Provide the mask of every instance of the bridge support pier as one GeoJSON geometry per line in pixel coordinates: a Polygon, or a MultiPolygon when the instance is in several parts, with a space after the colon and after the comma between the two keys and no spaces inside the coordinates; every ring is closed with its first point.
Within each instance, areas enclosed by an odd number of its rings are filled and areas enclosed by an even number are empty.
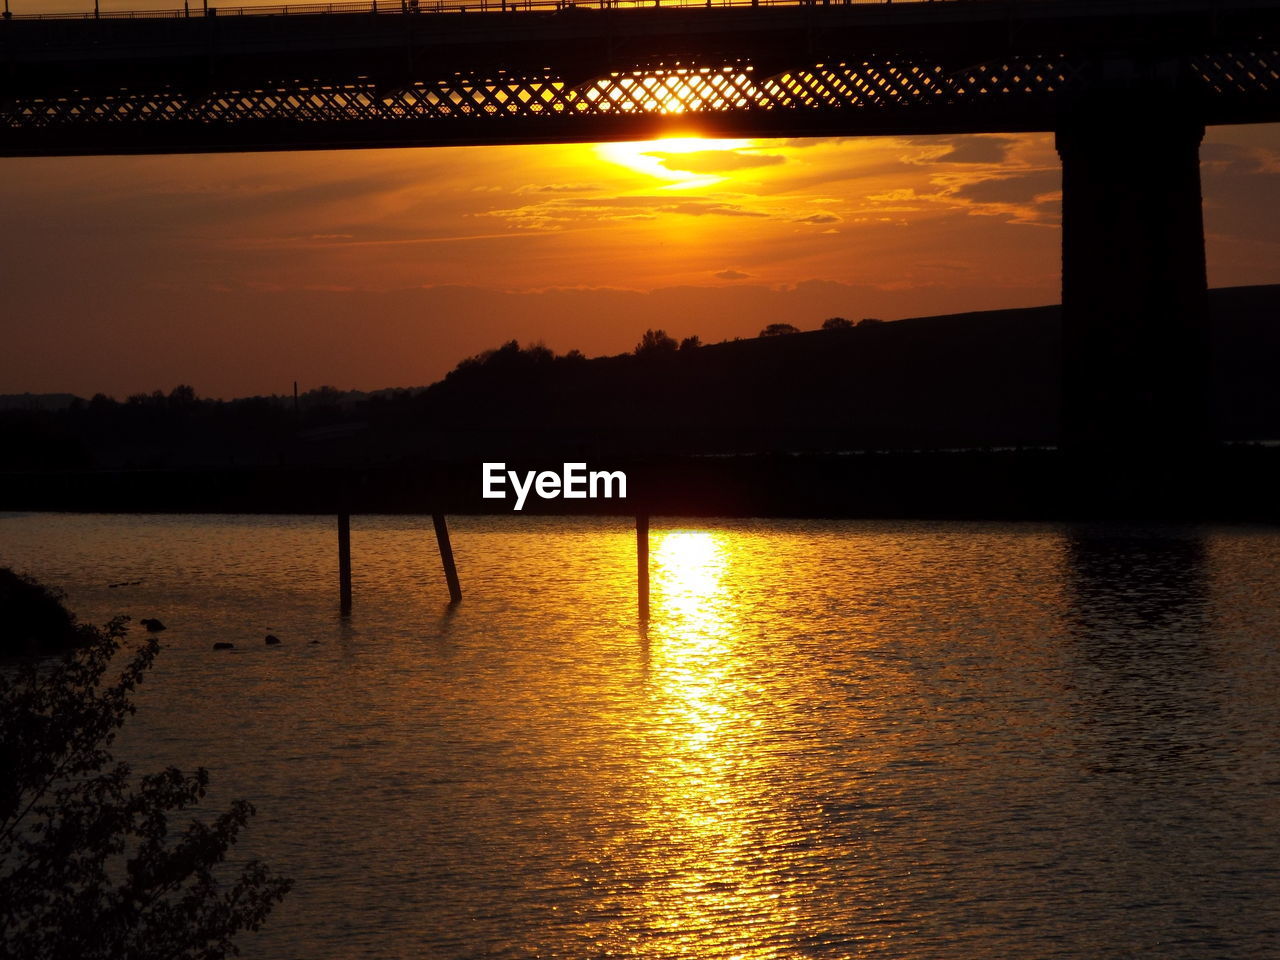
{"type": "Polygon", "coordinates": [[[1143,101],[1125,97],[1127,109],[1103,106],[1079,111],[1059,127],[1055,143],[1062,161],[1063,209],[1062,295],[1064,343],[1062,446],[1071,453],[1129,460],[1193,451],[1209,442],[1207,290],[1198,149],[1205,128],[1179,115],[1175,105],[1144,112],[1143,101]]]}

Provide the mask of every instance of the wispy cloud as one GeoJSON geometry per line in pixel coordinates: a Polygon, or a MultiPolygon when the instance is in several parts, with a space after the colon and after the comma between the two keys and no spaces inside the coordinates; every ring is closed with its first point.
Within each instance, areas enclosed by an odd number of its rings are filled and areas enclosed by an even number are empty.
{"type": "Polygon", "coordinates": [[[600,184],[592,183],[552,183],[548,184],[528,184],[516,189],[517,194],[565,194],[598,192],[604,188],[600,184]]]}
{"type": "Polygon", "coordinates": [[[778,154],[764,154],[732,149],[683,152],[652,151],[644,155],[657,159],[663,167],[676,172],[685,172],[701,175],[728,173],[746,169],[780,165],[786,162],[785,156],[778,154]]]}
{"type": "Polygon", "coordinates": [[[514,232],[428,236],[357,239],[350,235],[255,237],[240,237],[230,241],[234,246],[258,248],[274,248],[373,247],[384,246],[389,247],[462,242],[524,237],[529,234],[525,231],[514,232]]]}
{"type": "Polygon", "coordinates": [[[556,198],[514,208],[487,211],[476,215],[499,218],[520,229],[557,229],[567,225],[655,219],[660,215],[669,214],[693,217],[734,217],[767,218],[769,214],[720,198],[682,196],[678,198],[646,195],[590,198],[556,198]]]}
{"type": "Polygon", "coordinates": [[[912,138],[907,142],[924,147],[921,151],[906,160],[913,164],[1002,164],[1008,161],[1011,150],[1020,142],[1017,138],[994,135],[969,135],[939,142],[938,138],[912,138]]]}

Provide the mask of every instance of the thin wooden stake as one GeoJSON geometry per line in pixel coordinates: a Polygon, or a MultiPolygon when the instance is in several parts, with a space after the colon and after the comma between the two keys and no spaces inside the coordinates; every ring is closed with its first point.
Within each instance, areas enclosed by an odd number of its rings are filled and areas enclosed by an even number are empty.
{"type": "Polygon", "coordinates": [[[638,609],[639,619],[643,622],[647,622],[650,614],[649,553],[649,518],[647,514],[639,514],[636,519],[637,574],[638,594],[638,609]]]}
{"type": "Polygon", "coordinates": [[[461,602],[462,596],[446,520],[443,514],[433,513],[432,518],[440,554],[449,591],[451,605],[461,602]]]}
{"type": "Polygon", "coordinates": [[[340,588],[340,611],[342,615],[350,614],[352,607],[351,564],[350,539],[350,514],[341,512],[338,516],[338,545],[340,588]]]}

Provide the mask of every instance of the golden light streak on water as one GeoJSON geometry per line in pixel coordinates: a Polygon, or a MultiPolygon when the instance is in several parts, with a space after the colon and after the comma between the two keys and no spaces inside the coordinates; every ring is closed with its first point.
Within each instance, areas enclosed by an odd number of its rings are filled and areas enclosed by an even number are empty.
{"type": "Polygon", "coordinates": [[[774,779],[767,754],[754,748],[761,720],[753,703],[755,695],[741,669],[742,625],[736,615],[731,584],[752,572],[749,553],[735,553],[732,540],[719,531],[674,529],[654,533],[653,548],[654,618],[650,634],[649,699],[658,736],[650,739],[643,786],[647,810],[644,816],[657,841],[639,870],[652,876],[636,906],[650,932],[646,956],[687,957],[710,951],[726,957],[761,956],[757,941],[782,937],[794,924],[776,884],[758,870],[760,850],[769,847],[768,828],[778,812],[759,790],[774,779]]]}
{"type": "Polygon", "coordinates": [[[583,958],[972,960],[1051,956],[1071,960],[1269,955],[1280,920],[1280,779],[1276,580],[1280,570],[1280,535],[1234,528],[1134,531],[1042,525],[749,521],[655,522],[652,535],[653,615],[646,633],[636,622],[634,530],[624,519],[460,518],[452,525],[466,599],[448,610],[428,517],[354,518],[355,612],[337,617],[333,517],[138,517],[0,515],[1,560],[63,587],[84,618],[161,616],[164,649],[118,746],[138,770],[208,765],[218,803],[242,795],[260,810],[236,855],[263,857],[299,882],[244,955],[255,960],[383,960],[387,957],[583,958]]]}

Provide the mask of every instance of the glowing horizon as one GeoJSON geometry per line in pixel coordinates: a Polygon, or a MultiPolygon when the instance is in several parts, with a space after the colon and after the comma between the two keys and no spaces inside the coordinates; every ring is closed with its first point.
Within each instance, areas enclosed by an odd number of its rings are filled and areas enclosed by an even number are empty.
{"type": "MultiPolygon", "coordinates": [[[[7,160],[3,193],[10,218],[2,268],[14,335],[0,372],[8,392],[128,395],[190,382],[204,396],[246,396],[328,384],[364,390],[431,383],[464,358],[512,339],[595,355],[627,351],[647,327],[712,341],[753,335],[773,321],[811,330],[829,316],[894,318],[1055,303],[1059,294],[1058,160],[1049,135],[783,140],[705,138],[690,133],[647,141],[519,147],[7,160]]],[[[1212,129],[1202,151],[1210,280],[1215,285],[1280,282],[1274,223],[1258,198],[1280,166],[1280,132],[1270,127],[1212,129]]]]}

